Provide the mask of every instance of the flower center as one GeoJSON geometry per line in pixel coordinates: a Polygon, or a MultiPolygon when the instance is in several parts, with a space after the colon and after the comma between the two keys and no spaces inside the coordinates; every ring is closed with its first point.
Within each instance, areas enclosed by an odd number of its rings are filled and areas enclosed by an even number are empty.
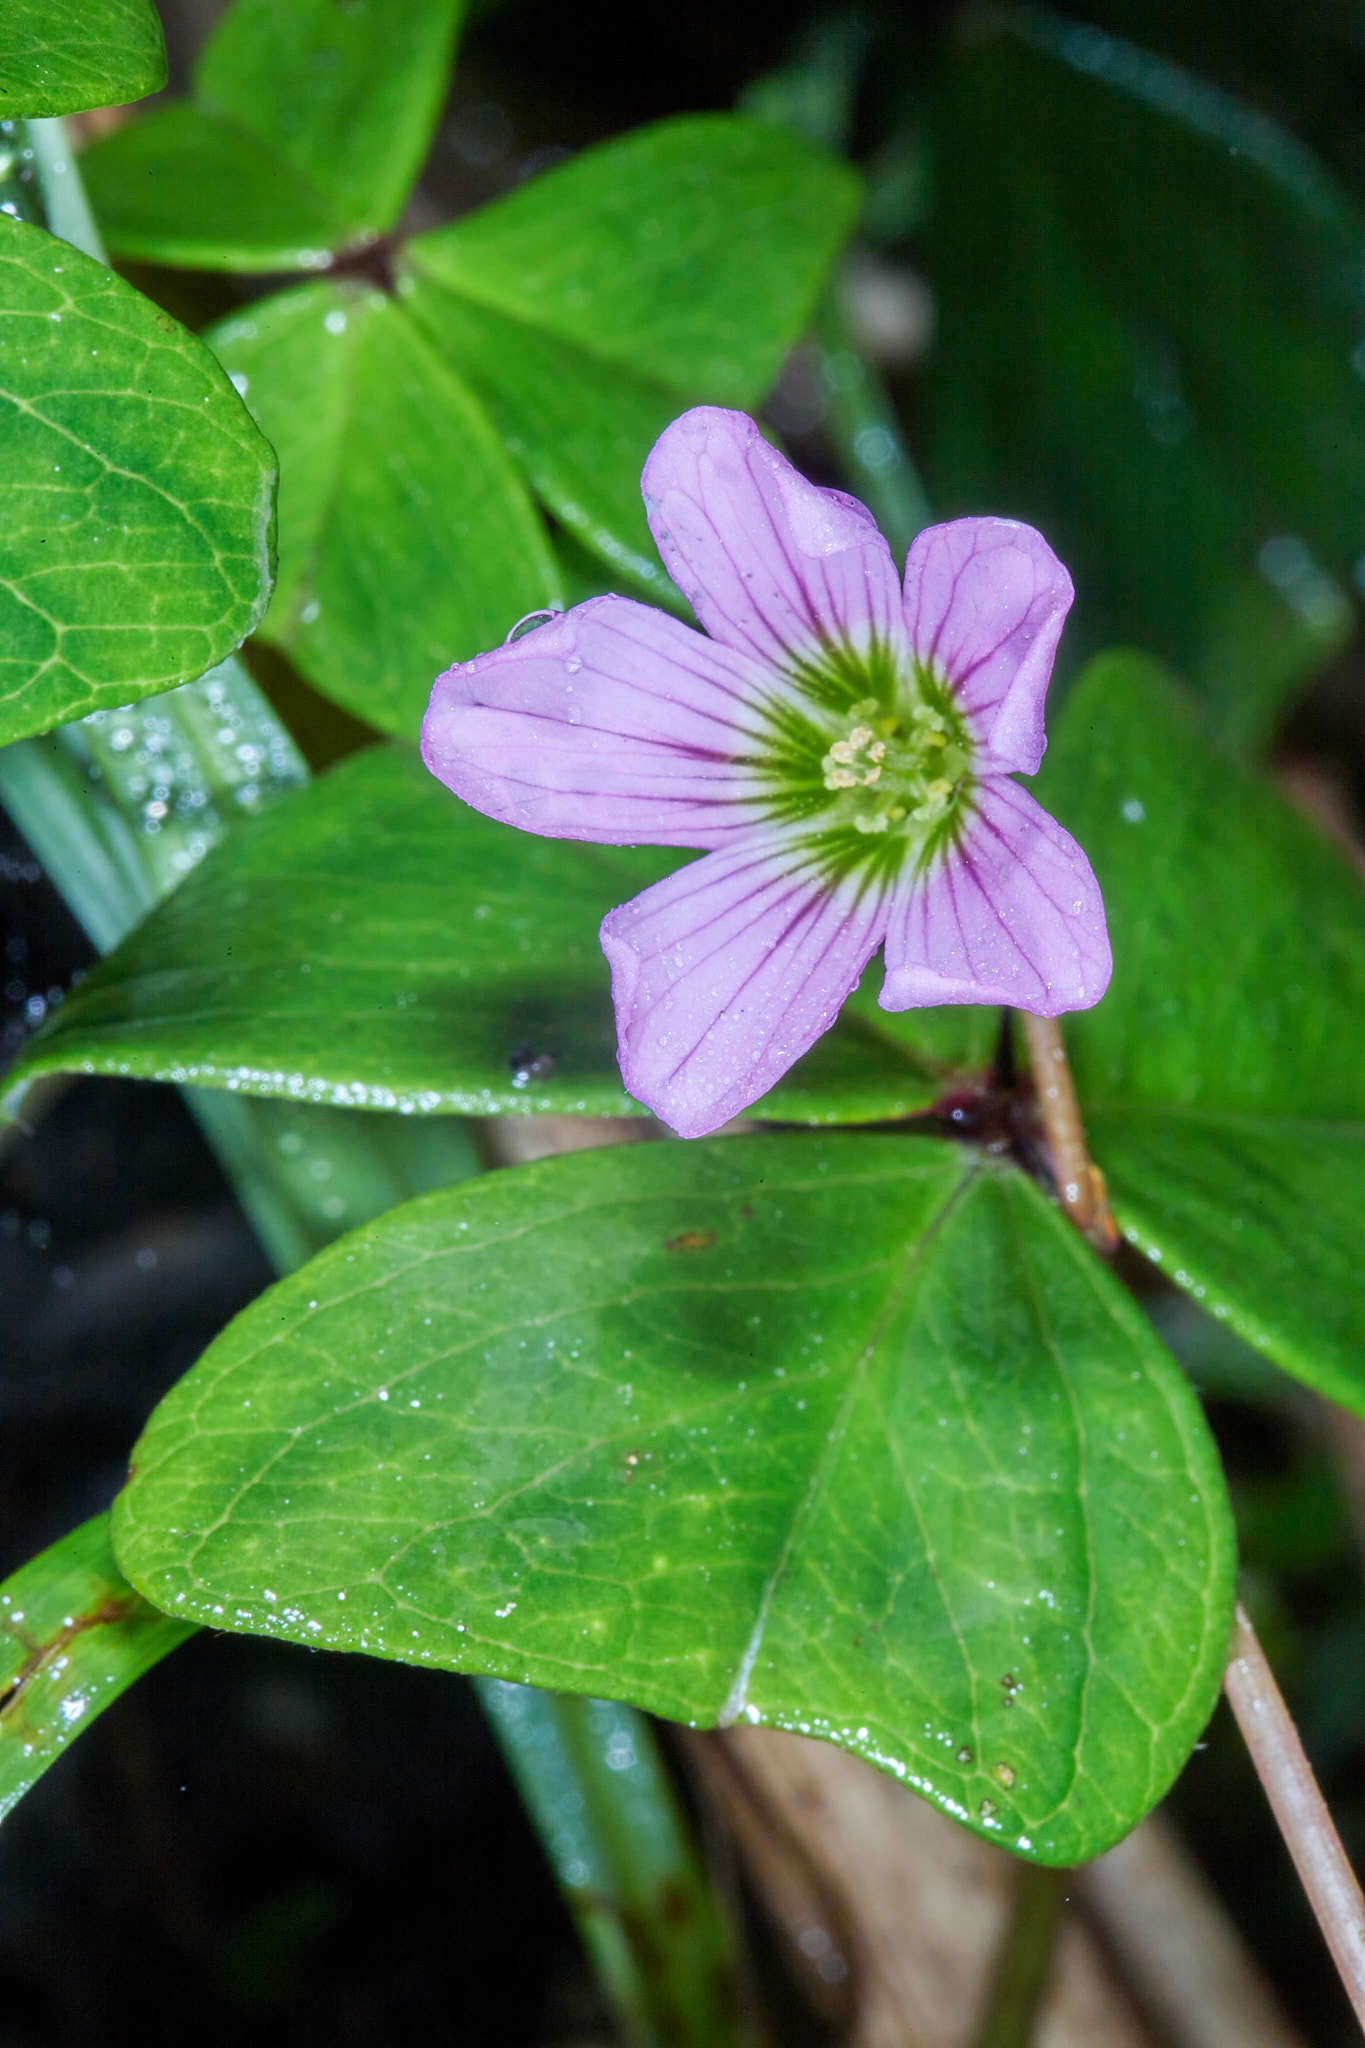
{"type": "Polygon", "coordinates": [[[848,706],[848,728],[831,742],[819,765],[824,789],[834,798],[834,821],[869,836],[897,831],[920,837],[944,818],[966,776],[971,756],[965,733],[950,706],[939,707],[926,699],[889,708],[882,700],[870,696],[848,706]]]}

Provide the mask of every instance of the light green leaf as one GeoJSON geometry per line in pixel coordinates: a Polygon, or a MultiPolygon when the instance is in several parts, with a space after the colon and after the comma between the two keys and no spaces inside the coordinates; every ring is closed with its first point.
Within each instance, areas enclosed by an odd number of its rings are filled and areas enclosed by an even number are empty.
{"type": "Polygon", "coordinates": [[[640,485],[643,461],[659,436],[684,407],[678,394],[642,376],[629,376],[507,316],[444,294],[438,302],[419,290],[406,301],[446,360],[460,364],[477,384],[511,458],[523,470],[535,494],[564,529],[595,556],[610,586],[692,617],[664,569],[646,521],[640,485]]]}
{"type": "Polygon", "coordinates": [[[1359,1269],[1359,1220],[1365,1200],[1365,1072],[1358,1056],[1359,1020],[1365,1009],[1365,905],[1358,883],[1320,837],[1257,779],[1210,748],[1182,694],[1156,663],[1136,655],[1111,655],[1092,662],[1066,706],[1038,783],[1040,800],[1059,811],[1089,853],[1103,888],[1116,962],[1111,992],[1096,1010],[1068,1020],[1067,1036],[1096,1155],[1109,1177],[1119,1223],[1173,1276],[1288,1371],[1365,1412],[1365,1351],[1359,1269]]]}
{"type": "MultiPolygon", "coordinates": [[[[158,1078],[345,1106],[472,1113],[557,1111],[615,1114],[633,1110],[617,1072],[609,977],[596,937],[604,913],[678,865],[678,854],[549,841],[494,824],[457,802],[407,752],[379,747],[353,758],[226,841],[71,996],[10,1072],[14,1090],[44,1071],[71,1069],[158,1078]]],[[[989,1060],[996,1015],[986,1010],[884,1014],[868,993],[762,1105],[762,1114],[797,1121],[872,1121],[919,1110],[989,1060]]]]}
{"type": "Polygon", "coordinates": [[[780,129],[738,117],[711,115],[665,121],[589,150],[478,212],[408,243],[405,258],[416,277],[563,340],[595,359],[677,390],[704,388],[718,402],[741,403],[761,396],[808,316],[819,281],[851,224],[858,191],[853,176],[831,158],[780,129]]]}
{"type": "Polygon", "coordinates": [[[817,292],[855,214],[858,190],[848,169],[778,128],[736,117],[703,115],[664,122],[593,149],[469,217],[408,243],[398,279],[416,318],[486,398],[538,492],[558,518],[615,568],[657,594],[668,590],[644,526],[637,485],[643,461],[663,425],[691,402],[756,407],[809,319],[817,292]]]}
{"type": "Polygon", "coordinates": [[[0,1586],[0,1818],[7,1814],[73,1739],[129,1685],[194,1631],[191,1624],[165,1616],[142,1599],[118,1570],[109,1546],[107,1517],[102,1515],[81,1526],[22,1567],[0,1586]]]}
{"type": "Polygon", "coordinates": [[[164,105],[93,143],[80,157],[80,166],[109,244],[120,258],[201,269],[258,271],[320,268],[350,240],[347,225],[328,197],[243,127],[187,101],[164,105]]]}
{"type": "Polygon", "coordinates": [[[206,336],[280,457],[279,576],[263,634],[287,650],[315,686],[379,727],[415,736],[436,673],[502,640],[519,615],[562,601],[561,583],[543,527],[482,408],[394,300],[357,284],[318,282],[266,299],[206,336]]]}
{"type": "Polygon", "coordinates": [[[0,107],[5,118],[53,116],[132,101],[159,90],[166,82],[166,57],[160,22],[149,0],[6,0],[0,20],[0,107]]]}
{"type": "Polygon", "coordinates": [[[1030,1183],[929,1141],[799,1139],[617,1148],[494,1176],[398,1210],[323,1254],[240,1317],[153,1416],[115,1515],[120,1562],[158,1606],[212,1625],[621,1698],[696,1725],[737,1718],[815,1733],[864,1755],[979,1831],[1043,1863],[1081,1861],[1122,1835],[1171,1782],[1214,1703],[1230,1623],[1231,1535],[1217,1459],[1194,1397],[1134,1306],[1030,1183]]]}
{"type": "Polygon", "coordinates": [[[1262,742],[1286,696],[1350,631],[1344,584],[1365,542],[1365,392],[1354,355],[1365,310],[1365,229],[1351,201],[1301,146],[1263,117],[1155,56],[1090,26],[1031,9],[1000,16],[997,30],[955,50],[927,103],[935,160],[935,203],[926,241],[939,327],[925,410],[924,454],[933,494],[947,513],[996,509],[1036,520],[1073,570],[1080,597],[1069,639],[1077,650],[1133,639],[1181,665],[1225,737],[1242,745],[1262,742]]]}
{"type": "Polygon", "coordinates": [[[235,0],[202,53],[195,75],[193,102],[159,110],[93,145],[82,161],[102,227],[116,252],[150,261],[225,269],[315,268],[341,249],[362,246],[394,227],[418,174],[443,102],[461,0],[406,0],[398,9],[376,0],[289,0],[235,0]]]}
{"type": "Polygon", "coordinates": [[[19,738],[98,707],[119,705],[197,676],[237,645],[260,616],[267,598],[273,531],[274,457],[206,348],[105,268],[37,228],[5,218],[0,221],[0,432],[4,439],[0,557],[0,739],[19,738]]]}

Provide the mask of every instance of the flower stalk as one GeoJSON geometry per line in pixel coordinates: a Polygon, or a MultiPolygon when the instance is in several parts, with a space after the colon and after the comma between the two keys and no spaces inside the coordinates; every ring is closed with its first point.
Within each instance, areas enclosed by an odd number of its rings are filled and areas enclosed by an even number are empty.
{"type": "Polygon", "coordinates": [[[1118,1244],[1118,1232],[1109,1206],[1103,1172],[1089,1159],[1082,1117],[1061,1029],[1056,1019],[1021,1012],[1021,1018],[1050,1168],[1065,1213],[1096,1250],[1108,1256],[1118,1244]]]}
{"type": "Polygon", "coordinates": [[[1231,1652],[1224,1676],[1225,1694],[1358,2021],[1365,2027],[1365,1897],[1349,1863],[1287,1707],[1246,1611],[1237,1603],[1231,1652]]]}

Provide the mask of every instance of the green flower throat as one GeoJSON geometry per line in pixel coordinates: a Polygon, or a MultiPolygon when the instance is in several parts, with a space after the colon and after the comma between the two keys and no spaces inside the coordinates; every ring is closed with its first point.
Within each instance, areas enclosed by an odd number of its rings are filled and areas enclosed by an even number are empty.
{"type": "Polygon", "coordinates": [[[971,785],[972,739],[949,690],[933,672],[917,661],[906,671],[879,645],[862,654],[829,648],[818,659],[802,662],[793,677],[807,702],[799,709],[773,710],[779,741],[767,764],[782,811],[849,840],[850,853],[860,841],[925,856],[952,832],[971,785]]]}
{"type": "Polygon", "coordinates": [[[898,716],[876,698],[865,698],[849,708],[853,723],[845,734],[832,741],[820,764],[823,787],[834,798],[832,820],[866,835],[927,828],[944,818],[960,789],[968,767],[968,752],[958,735],[950,735],[945,713],[921,701],[906,715],[898,716]]]}

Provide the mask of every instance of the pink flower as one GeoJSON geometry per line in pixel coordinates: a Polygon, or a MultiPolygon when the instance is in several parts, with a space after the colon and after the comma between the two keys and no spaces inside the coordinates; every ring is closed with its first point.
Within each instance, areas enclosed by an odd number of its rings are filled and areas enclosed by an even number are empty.
{"type": "Polygon", "coordinates": [[[1037,531],[1003,518],[970,518],[926,529],[911,546],[902,589],[886,543],[859,502],[803,480],[743,414],[698,407],[665,430],[645,465],[642,488],[658,550],[705,632],[630,599],[598,597],[437,679],[422,730],[424,761],[459,797],[493,818],[548,837],[705,849],[705,856],[608,914],[600,934],[611,969],[622,1075],[629,1091],[685,1138],[710,1132],[760,1098],[830,1025],[878,945],[886,948],[881,1007],[1003,1002],[1047,1016],[1095,1004],[1112,967],[1099,887],[1079,846],[1010,777],[1036,772],[1044,749],[1043,706],[1056,646],[1073,593],[1069,577],[1037,531]]]}

